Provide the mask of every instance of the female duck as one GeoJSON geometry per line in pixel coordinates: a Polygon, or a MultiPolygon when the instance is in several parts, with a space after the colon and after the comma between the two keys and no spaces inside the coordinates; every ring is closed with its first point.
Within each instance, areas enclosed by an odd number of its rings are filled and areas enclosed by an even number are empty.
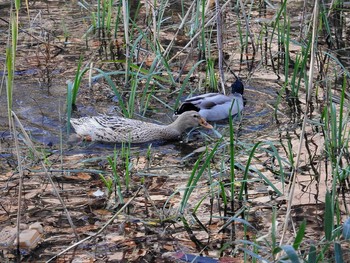
{"type": "Polygon", "coordinates": [[[197,96],[190,98],[185,100],[175,112],[176,115],[191,110],[197,111],[200,115],[208,121],[216,121],[225,119],[229,117],[229,111],[232,106],[231,115],[234,116],[242,111],[244,107],[243,95],[244,89],[243,83],[238,78],[231,86],[232,93],[228,96],[218,93],[210,93],[197,96]]]}
{"type": "Polygon", "coordinates": [[[194,111],[189,111],[182,114],[172,123],[168,125],[161,125],[130,119],[119,117],[100,116],[90,117],[84,117],[77,119],[72,118],[71,123],[77,134],[87,140],[93,141],[114,142],[124,142],[141,143],[158,140],[171,140],[178,139],[185,130],[200,125],[209,129],[214,128],[202,118],[198,112],[194,111]]]}

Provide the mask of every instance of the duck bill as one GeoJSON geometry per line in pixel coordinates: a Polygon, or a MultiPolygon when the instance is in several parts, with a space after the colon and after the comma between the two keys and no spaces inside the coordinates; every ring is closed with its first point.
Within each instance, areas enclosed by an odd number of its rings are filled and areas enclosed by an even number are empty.
{"type": "Polygon", "coordinates": [[[213,129],[213,126],[208,123],[207,122],[204,118],[200,118],[199,123],[199,124],[205,128],[209,129],[213,129]]]}

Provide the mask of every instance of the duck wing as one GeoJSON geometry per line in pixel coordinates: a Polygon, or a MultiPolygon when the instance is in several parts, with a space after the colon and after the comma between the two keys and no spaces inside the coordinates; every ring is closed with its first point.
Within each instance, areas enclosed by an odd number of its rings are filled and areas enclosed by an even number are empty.
{"type": "Polygon", "coordinates": [[[194,110],[200,113],[200,115],[209,121],[216,121],[228,118],[231,107],[232,107],[231,114],[233,116],[238,114],[244,107],[243,98],[241,92],[236,92],[228,96],[218,93],[210,93],[197,96],[186,99],[175,113],[177,115],[190,110],[194,110]]]}
{"type": "Polygon", "coordinates": [[[189,98],[185,100],[175,112],[175,114],[180,114],[186,111],[194,110],[198,112],[199,110],[204,109],[210,109],[218,105],[224,104],[232,100],[231,99],[231,98],[222,94],[218,93],[209,93],[201,95],[200,95],[189,98]]]}
{"type": "Polygon", "coordinates": [[[234,116],[238,114],[243,108],[243,103],[242,96],[239,94],[235,94],[231,96],[224,98],[221,100],[216,100],[214,106],[213,103],[207,102],[201,106],[204,106],[200,109],[199,114],[204,117],[207,121],[216,121],[226,119],[228,118],[230,113],[230,108],[231,110],[231,115],[234,116]],[[204,107],[207,106],[207,108],[204,107]]]}
{"type": "Polygon", "coordinates": [[[222,105],[228,103],[232,101],[232,98],[222,94],[216,93],[211,93],[209,94],[205,94],[209,96],[203,96],[201,100],[196,104],[197,107],[201,109],[211,109],[215,107],[215,106],[222,105]]]}
{"type": "Polygon", "coordinates": [[[214,97],[218,95],[223,95],[219,93],[207,93],[205,94],[199,95],[192,97],[188,98],[183,102],[190,102],[195,103],[199,101],[203,100],[207,98],[214,97]]]}
{"type": "Polygon", "coordinates": [[[180,135],[175,131],[167,129],[166,130],[166,126],[138,120],[122,118],[109,117],[97,120],[102,126],[107,129],[100,129],[103,130],[103,134],[99,136],[99,140],[102,140],[110,142],[125,142],[142,143],[150,141],[175,138],[180,135]]]}

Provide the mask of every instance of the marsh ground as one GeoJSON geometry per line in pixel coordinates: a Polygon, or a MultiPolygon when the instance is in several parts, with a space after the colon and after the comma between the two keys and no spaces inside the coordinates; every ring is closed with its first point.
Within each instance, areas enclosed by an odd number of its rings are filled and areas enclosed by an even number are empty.
{"type": "MultiPolygon", "coordinates": [[[[279,63],[279,47],[277,39],[273,40],[268,52],[264,49],[262,28],[272,32],[271,22],[280,7],[279,2],[273,1],[264,9],[257,3],[246,7],[245,11],[249,10],[250,28],[257,50],[253,54],[251,46],[243,50],[236,24],[244,22],[244,15],[235,13],[234,3],[229,4],[223,13],[223,36],[225,60],[229,63],[225,69],[226,90],[234,80],[229,68],[243,79],[247,103],[241,118],[234,120],[235,163],[235,196],[239,195],[242,184],[247,183],[244,199],[239,202],[236,196],[234,209],[224,201],[230,191],[230,133],[228,120],[215,123],[216,132],[196,130],[179,142],[131,145],[129,155],[125,158],[125,145],[120,145],[71,141],[66,131],[66,112],[67,82],[73,82],[80,56],[84,67],[98,68],[106,72],[122,72],[125,60],[122,32],[106,37],[91,29],[92,12],[97,10],[95,2],[30,1],[29,12],[22,6],[19,18],[20,25],[13,93],[13,110],[29,135],[40,157],[36,157],[18,126],[19,148],[16,148],[8,126],[6,88],[2,85],[0,101],[1,145],[0,154],[0,178],[1,194],[0,227],[16,225],[19,187],[19,159],[23,173],[23,184],[20,222],[24,224],[39,222],[44,226],[43,239],[38,247],[30,251],[23,251],[22,261],[47,261],[77,241],[72,228],[47,176],[53,179],[70,214],[80,239],[93,235],[122,207],[122,201],[113,190],[110,194],[101,177],[114,179],[110,163],[106,158],[117,153],[116,171],[122,182],[122,194],[125,202],[132,198],[131,204],[100,234],[58,257],[57,262],[115,262],[119,261],[150,262],[177,262],[182,255],[203,255],[203,263],[210,258],[228,262],[250,262],[248,250],[270,261],[281,256],[273,251],[274,236],[279,242],[288,202],[292,202],[291,220],[283,244],[292,244],[301,222],[306,221],[306,233],[301,246],[305,252],[313,243],[320,249],[318,243],[324,236],[325,192],[332,187],[332,178],[325,150],[326,135],[322,130],[321,116],[327,104],[327,87],[324,83],[341,77],[340,69],[346,71],[332,60],[327,62],[340,72],[330,70],[327,78],[318,81],[308,115],[309,120],[301,150],[297,184],[293,200],[288,199],[292,161],[298,155],[302,118],[306,108],[304,80],[300,82],[297,99],[284,87],[285,65],[279,63]],[[196,163],[206,168],[193,190],[183,211],[181,206],[191,174],[199,174],[194,168],[196,163]],[[224,136],[213,158],[206,163],[206,157],[218,141],[218,133],[224,136]],[[260,142],[260,146],[250,159],[253,147],[260,142]],[[276,236],[271,233],[272,221],[276,226],[276,236]],[[224,225],[231,218],[235,218],[230,225],[224,225]],[[244,241],[259,244],[259,248],[244,241]]],[[[137,84],[134,118],[163,123],[171,123],[174,106],[181,86],[186,76],[200,58],[197,42],[185,49],[181,49],[191,40],[190,21],[179,35],[175,34],[183,11],[178,3],[168,3],[158,41],[165,49],[175,36],[176,43],[171,50],[170,55],[180,54],[169,63],[173,77],[180,79],[174,85],[155,78],[151,89],[145,90],[148,81],[140,77],[137,84]],[[149,102],[144,104],[144,90],[149,102]]],[[[105,114],[121,114],[119,99],[104,78],[89,79],[86,73],[80,86],[74,116],[105,114]]],[[[291,20],[290,60],[295,62],[303,47],[300,43],[300,24],[303,8],[312,9],[294,0],[288,10],[291,20]]],[[[194,69],[182,96],[206,92],[208,88],[207,66],[194,69]]],[[[156,57],[151,51],[149,43],[140,41],[140,48],[134,51],[134,63],[147,71],[138,71],[146,75],[156,57]]],[[[349,191],[346,177],[343,185],[339,185],[339,221],[348,217],[349,191]]],[[[115,74],[113,80],[124,101],[130,101],[131,87],[125,84],[122,74],[115,74]]],[[[146,5],[142,3],[138,16],[140,28],[134,29],[135,39],[151,29],[141,27],[142,21],[147,21],[146,5]]],[[[0,10],[0,31],[9,32],[9,9],[5,7],[0,10]]],[[[212,37],[209,43],[213,61],[217,63],[216,41],[212,37]]],[[[13,250],[5,248],[1,257],[9,261],[16,259],[13,250]]],[[[333,88],[335,107],[339,109],[340,88],[333,88]]],[[[4,55],[8,37],[3,33],[1,50],[4,55]]],[[[169,71],[160,66],[163,79],[167,79],[169,71]]],[[[347,170],[347,156],[341,169],[347,170]]],[[[324,258],[333,258],[332,249],[324,258]]],[[[92,77],[98,75],[97,71],[91,70],[92,77]]]]}

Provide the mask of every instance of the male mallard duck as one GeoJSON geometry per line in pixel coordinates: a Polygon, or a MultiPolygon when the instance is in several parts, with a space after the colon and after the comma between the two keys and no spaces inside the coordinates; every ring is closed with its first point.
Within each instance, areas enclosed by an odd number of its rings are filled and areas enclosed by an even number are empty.
{"type": "Polygon", "coordinates": [[[95,141],[114,142],[125,142],[140,143],[157,140],[169,140],[178,139],[185,130],[200,125],[209,129],[214,128],[202,118],[198,112],[194,111],[189,111],[182,114],[172,123],[168,125],[161,125],[130,119],[119,117],[100,116],[90,117],[84,117],[77,119],[72,118],[70,121],[77,134],[87,140],[95,141]]]}
{"type": "Polygon", "coordinates": [[[197,96],[190,98],[185,100],[175,112],[176,115],[190,110],[194,110],[198,112],[204,118],[208,121],[216,121],[228,118],[229,116],[229,111],[232,105],[232,110],[231,112],[232,116],[236,115],[242,111],[244,107],[243,95],[244,89],[243,83],[237,78],[235,82],[231,86],[232,93],[228,96],[218,93],[210,93],[197,96]]]}

